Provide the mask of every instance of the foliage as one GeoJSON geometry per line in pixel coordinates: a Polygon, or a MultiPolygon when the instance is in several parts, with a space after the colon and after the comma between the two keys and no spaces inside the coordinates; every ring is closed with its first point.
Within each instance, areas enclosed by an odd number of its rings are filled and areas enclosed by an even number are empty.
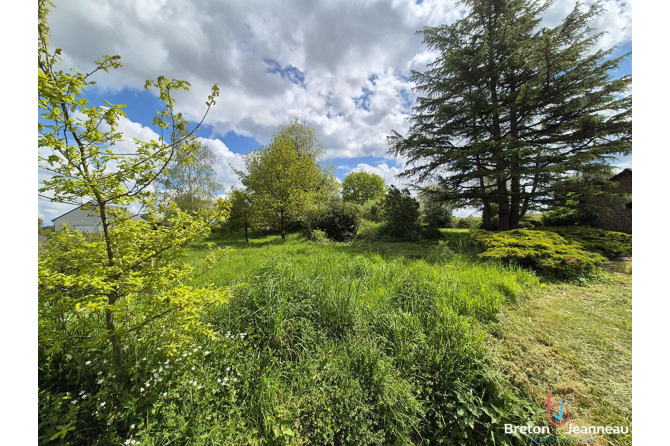
{"type": "MultiPolygon", "coordinates": [[[[53,439],[82,444],[92,444],[97,437],[103,445],[118,441],[105,433],[123,430],[125,411],[133,411],[139,419],[147,416],[151,407],[136,398],[138,381],[149,378],[135,355],[154,349],[163,352],[184,348],[198,336],[214,336],[214,329],[202,319],[203,310],[224,303],[230,294],[226,288],[194,287],[187,282],[213,265],[222,254],[223,250],[212,250],[197,267],[179,261],[187,244],[209,233],[208,223],[215,217],[226,218],[228,209],[188,214],[170,206],[161,214],[150,186],[176,155],[177,149],[191,133],[187,129],[188,124],[175,109],[174,92],[188,87],[187,82],[159,77],[156,82],[148,81],[145,88],[156,88],[164,107],[153,120],[159,134],[170,135],[170,139],[146,142],[135,140],[135,153],[116,153],[114,145],[124,138],[118,131],[118,122],[124,115],[119,105],[91,106],[84,95],[94,73],[120,67],[119,56],[105,56],[91,73],[65,72],[59,69],[61,49],[50,50],[47,17],[51,2],[39,1],[38,60],[39,155],[40,167],[54,175],[42,182],[41,193],[51,194],[53,201],[72,203],[84,199],[86,210],[100,217],[103,232],[89,236],[67,230],[56,232],[41,246],[38,266],[39,380],[40,399],[39,432],[41,444],[53,439]],[[145,220],[130,219],[125,206],[137,205],[146,213],[145,220]],[[77,395],[88,395],[84,412],[77,405],[77,395]],[[106,377],[96,377],[89,366],[94,363],[106,377]]],[[[218,90],[215,85],[206,103],[208,108],[214,105],[218,90]]]]}
{"type": "Polygon", "coordinates": [[[360,212],[361,218],[375,223],[379,223],[382,221],[382,217],[381,200],[367,200],[360,208],[360,212]]]}
{"type": "Polygon", "coordinates": [[[482,223],[482,219],[478,217],[460,217],[455,224],[455,228],[468,229],[472,229],[479,228],[482,223]]]}
{"type": "Polygon", "coordinates": [[[214,206],[216,193],[223,187],[215,181],[216,175],[213,168],[216,158],[209,148],[201,141],[197,139],[192,135],[175,134],[175,139],[181,142],[176,145],[174,159],[168,164],[156,180],[157,187],[160,201],[165,205],[171,202],[175,203],[179,209],[193,213],[214,206]]]}
{"type": "Polygon", "coordinates": [[[422,188],[419,194],[419,199],[422,206],[422,218],[423,222],[430,226],[439,227],[449,227],[451,223],[453,208],[453,204],[449,203],[443,195],[441,197],[439,187],[433,185],[422,188]]]}
{"type": "Polygon", "coordinates": [[[419,216],[419,202],[410,193],[408,189],[400,190],[393,186],[391,186],[383,200],[381,202],[382,216],[387,233],[393,237],[403,239],[417,239],[420,233],[419,216]]]}
{"type": "Polygon", "coordinates": [[[608,181],[614,174],[614,168],[610,166],[589,166],[590,168],[567,177],[558,179],[552,187],[551,192],[554,201],[547,212],[543,216],[543,225],[548,226],[596,225],[600,215],[610,210],[596,204],[588,198],[599,197],[615,198],[618,194],[611,194],[611,188],[615,183],[608,181]]]}
{"type": "Polygon", "coordinates": [[[38,219],[38,235],[41,236],[48,236],[52,233],[54,232],[54,226],[52,225],[44,227],[43,223],[43,219],[39,218],[38,219]]]}
{"type": "Polygon", "coordinates": [[[515,230],[495,233],[481,230],[472,235],[482,251],[478,257],[484,261],[499,261],[505,263],[533,269],[543,276],[551,279],[570,280],[587,277],[595,273],[602,262],[606,259],[601,255],[585,251],[580,245],[570,243],[557,234],[547,231],[519,229],[515,230]]]}
{"type": "Polygon", "coordinates": [[[409,133],[405,137],[396,132],[389,136],[390,154],[405,157],[411,167],[403,172],[402,176],[423,181],[435,180],[444,194],[461,204],[483,209],[484,227],[489,228],[489,220],[498,214],[498,230],[515,229],[529,210],[542,208],[555,200],[553,192],[557,183],[574,171],[596,170],[608,164],[618,154],[630,154],[632,149],[631,76],[614,79],[610,76],[628,55],[612,57],[614,49],[597,49],[600,34],[594,32],[589,24],[604,10],[598,2],[587,8],[579,3],[555,28],[541,27],[541,18],[552,3],[527,0],[466,0],[467,14],[453,24],[426,28],[420,31],[428,48],[439,55],[425,72],[413,72],[412,79],[416,84],[417,101],[413,108],[409,133]]]}
{"type": "Polygon", "coordinates": [[[551,210],[542,216],[542,224],[545,226],[556,226],[595,225],[598,220],[598,215],[595,209],[585,206],[574,200],[569,200],[562,206],[553,206],[551,210]]]}
{"type": "Polygon", "coordinates": [[[323,152],[313,129],[295,120],[291,125],[281,127],[267,147],[262,147],[244,156],[246,172],[236,172],[249,192],[253,194],[257,208],[263,213],[262,217],[266,222],[277,224],[281,230],[282,238],[286,237],[287,225],[292,221],[304,221],[317,204],[333,194],[333,182],[332,173],[318,162],[323,152]]]}
{"type": "Polygon", "coordinates": [[[342,183],[342,199],[346,202],[350,202],[362,205],[371,200],[378,200],[382,198],[386,191],[386,185],[382,177],[376,174],[372,174],[365,172],[355,172],[347,174],[342,183]]]}
{"type": "Polygon", "coordinates": [[[609,259],[632,256],[632,235],[613,231],[608,231],[598,228],[579,226],[573,226],[569,227],[551,227],[541,228],[544,230],[556,233],[571,243],[579,244],[587,251],[598,253],[609,259]]]}
{"type": "Polygon", "coordinates": [[[228,197],[230,204],[230,216],[223,224],[224,229],[233,231],[243,229],[245,234],[245,238],[248,243],[248,231],[255,228],[258,224],[259,216],[259,211],[254,204],[254,195],[245,190],[237,189],[233,187],[228,197]]]}
{"type": "MultiPolygon", "coordinates": [[[[205,275],[221,285],[245,277],[245,287],[240,287],[224,312],[212,315],[224,331],[249,332],[249,342],[244,391],[237,394],[237,405],[225,414],[243,423],[236,433],[227,428],[217,429],[212,443],[229,445],[240,431],[248,435],[247,443],[294,444],[298,438],[305,445],[414,444],[419,437],[424,443],[487,444],[498,444],[509,444],[515,440],[504,435],[502,425],[530,418],[523,405],[507,398],[487,372],[481,325],[494,320],[503,302],[516,300],[538,282],[532,273],[519,269],[511,270],[495,265],[471,263],[458,258],[432,263],[408,259],[402,247],[415,244],[390,242],[385,256],[338,243],[318,244],[291,236],[285,243],[277,244],[267,239],[256,246],[242,247],[205,275]]],[[[208,422],[193,416],[191,426],[201,432],[208,422]]],[[[195,413],[212,411],[205,405],[184,412],[195,413]]]]}
{"type": "Polygon", "coordinates": [[[317,230],[323,230],[329,239],[337,241],[343,241],[351,239],[355,237],[357,233],[360,220],[358,208],[353,204],[344,202],[337,200],[331,200],[323,212],[319,213],[314,226],[317,230]]]}

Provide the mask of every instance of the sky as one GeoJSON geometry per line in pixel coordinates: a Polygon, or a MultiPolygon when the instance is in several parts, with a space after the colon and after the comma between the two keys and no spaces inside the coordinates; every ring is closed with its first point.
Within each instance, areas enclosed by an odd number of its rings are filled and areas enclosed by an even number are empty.
{"type": "MultiPolygon", "coordinates": [[[[452,0],[337,1],[293,0],[289,1],[151,0],[57,0],[49,19],[52,46],[63,48],[63,66],[87,72],[103,54],[120,54],[123,67],[95,77],[97,85],[85,93],[91,104],[102,104],[102,100],[126,105],[127,118],[119,124],[130,145],[131,138],[149,139],[158,137],[150,123],[160,103],[152,92],[144,91],[145,80],[162,76],[186,80],[192,85],[189,92],[177,95],[177,108],[190,122],[198,122],[205,110],[205,101],[212,85],[217,84],[222,92],[198,134],[217,157],[215,168],[218,182],[227,189],[240,183],[233,169],[243,168],[243,154],[269,143],[279,126],[297,118],[314,128],[339,179],[351,172],[362,171],[380,174],[388,184],[406,185],[395,177],[404,170],[404,161],[387,156],[386,136],[394,130],[405,135],[414,98],[411,70],[424,71],[435,55],[427,50],[416,30],[455,21],[463,15],[462,7],[452,0]]],[[[604,13],[593,21],[594,30],[606,32],[598,44],[606,49],[618,45],[615,56],[632,51],[632,1],[603,0],[604,13]]],[[[559,0],[543,16],[545,26],[555,26],[573,9],[575,1],[559,0]]],[[[47,223],[74,206],[39,200],[39,216],[47,223]]],[[[612,75],[632,74],[632,56],[612,75]]],[[[617,168],[631,167],[631,156],[618,160],[617,168]]],[[[462,210],[457,215],[468,215],[472,210],[462,210]]],[[[38,182],[48,173],[39,171],[38,182]]]]}

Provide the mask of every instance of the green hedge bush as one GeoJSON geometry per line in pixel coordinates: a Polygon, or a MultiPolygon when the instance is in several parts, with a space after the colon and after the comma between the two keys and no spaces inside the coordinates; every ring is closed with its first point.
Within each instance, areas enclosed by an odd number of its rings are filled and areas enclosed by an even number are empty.
{"type": "Polygon", "coordinates": [[[588,251],[598,253],[609,259],[632,256],[632,235],[585,226],[574,226],[570,227],[551,227],[542,229],[548,231],[558,234],[569,242],[578,244],[588,251]]]}
{"type": "Polygon", "coordinates": [[[337,241],[343,241],[351,239],[356,236],[360,222],[359,213],[357,206],[350,203],[336,201],[329,204],[325,210],[317,216],[315,227],[319,230],[322,230],[329,239],[337,241]]]}
{"type": "Polygon", "coordinates": [[[500,261],[504,263],[517,265],[535,270],[539,274],[544,277],[554,279],[569,280],[588,276],[594,273],[605,258],[599,254],[586,251],[579,245],[571,243],[556,233],[544,231],[518,229],[510,231],[498,232],[478,231],[472,235],[482,251],[478,257],[484,261],[500,261]]]}

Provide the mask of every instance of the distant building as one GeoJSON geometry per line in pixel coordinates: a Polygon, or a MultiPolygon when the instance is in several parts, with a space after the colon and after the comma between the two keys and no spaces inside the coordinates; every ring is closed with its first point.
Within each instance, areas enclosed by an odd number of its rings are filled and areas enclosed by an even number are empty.
{"type": "MultiPolygon", "coordinates": [[[[70,230],[77,230],[81,232],[97,232],[102,231],[102,222],[96,207],[84,210],[81,205],[72,210],[65,213],[53,219],[54,229],[56,231],[63,229],[63,225],[67,224],[70,230]]],[[[133,216],[133,219],[138,220],[140,216],[133,216]]]]}
{"type": "Polygon", "coordinates": [[[591,197],[587,199],[588,203],[601,209],[598,216],[598,226],[607,230],[627,233],[632,234],[632,169],[627,168],[608,181],[616,183],[614,187],[606,189],[608,194],[625,194],[626,198],[613,198],[611,196],[601,196],[591,197]]]}

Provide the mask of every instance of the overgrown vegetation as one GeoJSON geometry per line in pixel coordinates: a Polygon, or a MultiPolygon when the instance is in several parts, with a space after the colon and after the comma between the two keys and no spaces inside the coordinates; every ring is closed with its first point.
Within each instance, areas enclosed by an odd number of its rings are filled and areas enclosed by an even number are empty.
{"type": "Polygon", "coordinates": [[[382,219],[384,223],[384,230],[389,236],[401,239],[418,239],[420,235],[420,225],[419,221],[420,213],[418,200],[411,195],[408,189],[401,190],[391,186],[380,203],[382,219]]]}
{"type": "Polygon", "coordinates": [[[313,225],[313,229],[322,230],[329,239],[337,241],[343,241],[352,239],[356,236],[360,222],[359,211],[357,206],[353,204],[336,200],[331,200],[321,212],[316,215],[313,225]]]}
{"type": "Polygon", "coordinates": [[[599,254],[586,251],[579,245],[571,243],[555,233],[547,231],[525,230],[520,229],[510,231],[498,232],[478,231],[472,236],[482,249],[479,258],[485,261],[498,261],[508,264],[516,265],[533,269],[543,276],[550,279],[571,280],[579,278],[585,278],[595,273],[605,258],[599,254]]]}

